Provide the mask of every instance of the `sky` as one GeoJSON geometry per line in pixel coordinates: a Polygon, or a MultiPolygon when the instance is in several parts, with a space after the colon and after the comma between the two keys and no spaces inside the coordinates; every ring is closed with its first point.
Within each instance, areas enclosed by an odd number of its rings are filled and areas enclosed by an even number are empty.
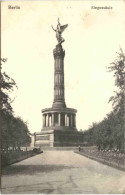
{"type": "Polygon", "coordinates": [[[25,2],[15,1],[11,2],[2,2],[1,22],[2,32],[1,38],[2,52],[1,58],[7,58],[7,62],[4,64],[3,69],[8,75],[16,81],[18,87],[10,96],[15,99],[12,105],[15,115],[16,116],[20,116],[23,120],[28,122],[28,126],[31,133],[36,132],[40,132],[42,128],[42,117],[41,110],[52,106],[54,95],[53,86],[54,88],[54,65],[53,50],[57,42],[54,31],[50,28],[52,24],[55,28],[57,24],[57,19],[59,16],[61,25],[68,24],[68,28],[64,31],[63,36],[65,40],[63,47],[66,53],[64,61],[65,85],[65,98],[67,107],[77,109],[76,125],[78,130],[85,130],[89,128],[93,122],[100,122],[112,109],[112,105],[108,103],[110,97],[112,96],[115,89],[114,82],[113,73],[108,72],[107,68],[117,57],[116,52],[118,52],[120,47],[121,47],[125,53],[125,2],[123,1],[23,1],[25,2]],[[103,10],[91,9],[91,6],[110,6],[113,8],[109,10],[103,10]],[[20,6],[20,9],[8,9],[8,5],[15,6],[15,5],[20,6]]]}

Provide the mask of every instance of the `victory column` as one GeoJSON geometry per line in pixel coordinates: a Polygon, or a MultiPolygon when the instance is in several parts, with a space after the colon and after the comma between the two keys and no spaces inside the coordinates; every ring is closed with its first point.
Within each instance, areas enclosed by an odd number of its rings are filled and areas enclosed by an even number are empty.
{"type": "Polygon", "coordinates": [[[57,28],[55,30],[53,26],[51,26],[54,31],[56,32],[56,36],[58,43],[53,51],[54,59],[54,99],[53,103],[52,108],[46,108],[42,110],[43,120],[43,127],[41,132],[40,133],[36,133],[35,140],[35,145],[38,146],[38,145],[42,147],[56,147],[73,146],[77,146],[81,144],[82,144],[82,134],[76,130],[76,114],[77,110],[72,108],[67,108],[65,101],[64,77],[64,60],[65,52],[62,47],[62,43],[65,41],[63,37],[62,36],[63,31],[67,28],[68,24],[61,26],[61,25],[58,18],[57,28]]]}

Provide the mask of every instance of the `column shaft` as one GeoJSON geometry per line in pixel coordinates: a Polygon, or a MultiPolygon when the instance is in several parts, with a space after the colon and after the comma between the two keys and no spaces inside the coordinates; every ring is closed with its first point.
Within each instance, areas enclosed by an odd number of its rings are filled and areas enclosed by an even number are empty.
{"type": "Polygon", "coordinates": [[[43,115],[43,127],[45,127],[45,115],[43,115]]]}
{"type": "Polygon", "coordinates": [[[58,113],[58,123],[60,127],[61,125],[61,113],[58,113]]]}
{"type": "Polygon", "coordinates": [[[54,58],[55,69],[54,72],[54,98],[53,105],[54,109],[56,107],[66,107],[65,103],[64,90],[64,61],[65,51],[63,49],[61,45],[57,45],[55,49],[53,50],[54,58]]]}
{"type": "Polygon", "coordinates": [[[73,119],[72,121],[73,117],[72,119],[72,113],[70,116],[70,124],[72,128],[73,124],[73,119]]]}
{"type": "Polygon", "coordinates": [[[65,114],[65,126],[67,126],[67,114],[65,114]]]}
{"type": "Polygon", "coordinates": [[[46,117],[46,126],[49,126],[49,114],[47,114],[46,117]]]}
{"type": "Polygon", "coordinates": [[[76,128],[76,116],[74,114],[74,125],[76,128]]]}
{"type": "Polygon", "coordinates": [[[52,113],[52,126],[54,126],[54,113],[52,113]]]}
{"type": "Polygon", "coordinates": [[[46,128],[46,113],[44,116],[44,117],[45,122],[44,120],[45,124],[44,122],[45,126],[46,128]]]}
{"type": "Polygon", "coordinates": [[[69,128],[69,116],[67,114],[67,125],[69,128]]]}

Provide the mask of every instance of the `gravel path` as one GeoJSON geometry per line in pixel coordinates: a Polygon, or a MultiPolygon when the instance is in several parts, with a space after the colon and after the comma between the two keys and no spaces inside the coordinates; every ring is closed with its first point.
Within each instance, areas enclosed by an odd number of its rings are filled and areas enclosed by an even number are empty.
{"type": "Polygon", "coordinates": [[[10,166],[3,170],[2,181],[2,193],[7,194],[7,193],[16,194],[24,193],[25,194],[35,194],[39,193],[50,194],[93,194],[98,194],[105,193],[110,194],[125,193],[125,172],[116,169],[99,163],[80,155],[75,153],[72,151],[45,151],[44,153],[37,155],[10,166]]]}

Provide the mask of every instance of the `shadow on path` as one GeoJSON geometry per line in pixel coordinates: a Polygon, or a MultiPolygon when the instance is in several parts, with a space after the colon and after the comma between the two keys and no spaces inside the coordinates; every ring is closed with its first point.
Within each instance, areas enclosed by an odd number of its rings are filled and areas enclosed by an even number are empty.
{"type": "Polygon", "coordinates": [[[28,175],[33,175],[41,172],[45,172],[60,171],[64,169],[69,169],[69,167],[68,166],[60,165],[10,165],[12,166],[5,167],[2,171],[2,175],[8,175],[6,176],[12,175],[10,176],[18,174],[23,175],[23,174],[28,175]]]}

